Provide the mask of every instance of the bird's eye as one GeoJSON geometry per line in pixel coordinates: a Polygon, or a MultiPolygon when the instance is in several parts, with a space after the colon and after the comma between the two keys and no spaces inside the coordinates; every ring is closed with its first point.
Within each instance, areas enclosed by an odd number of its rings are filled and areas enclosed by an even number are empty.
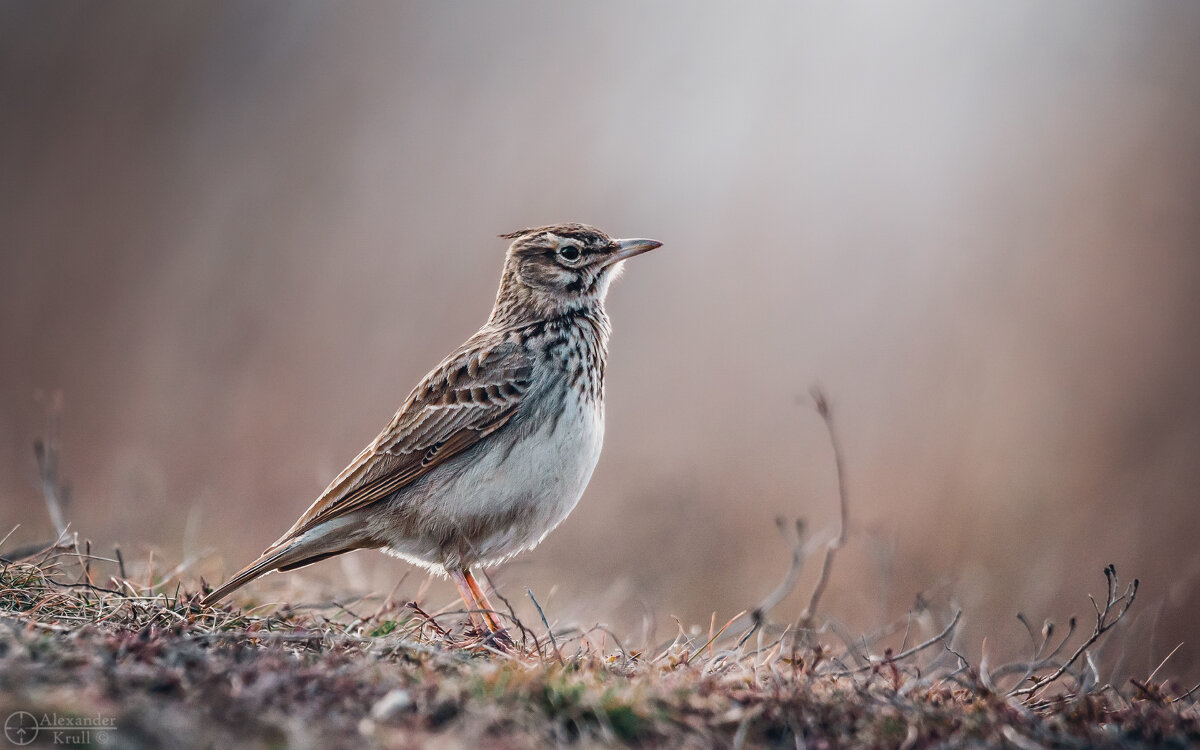
{"type": "Polygon", "coordinates": [[[578,261],[581,256],[581,251],[576,245],[566,245],[558,249],[559,256],[566,262],[571,263],[578,261]]]}

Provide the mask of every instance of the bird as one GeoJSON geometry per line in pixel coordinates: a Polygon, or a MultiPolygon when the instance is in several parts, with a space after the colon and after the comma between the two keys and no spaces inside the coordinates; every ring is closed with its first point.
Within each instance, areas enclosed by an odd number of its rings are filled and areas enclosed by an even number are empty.
{"type": "Polygon", "coordinates": [[[260,556],[202,599],[202,606],[211,606],[251,581],[273,571],[288,571],[356,549],[379,549],[455,582],[476,632],[501,644],[512,642],[473,571],[491,568],[540,543],[577,505],[593,473],[603,445],[605,371],[611,327],[605,307],[606,294],[628,260],[663,245],[651,239],[615,239],[591,225],[564,222],[499,235],[509,242],[493,310],[481,328],[440,362],[417,385],[386,426],[328,486],[290,528],[260,556]]]}

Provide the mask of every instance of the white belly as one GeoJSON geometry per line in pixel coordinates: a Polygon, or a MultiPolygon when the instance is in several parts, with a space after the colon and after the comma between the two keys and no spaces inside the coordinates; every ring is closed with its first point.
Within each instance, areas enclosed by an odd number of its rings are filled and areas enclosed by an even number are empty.
{"type": "Polygon", "coordinates": [[[515,440],[499,440],[485,450],[470,452],[459,470],[418,490],[421,497],[397,501],[411,508],[420,507],[419,533],[407,523],[383,532],[390,542],[388,551],[415,564],[434,569],[480,564],[493,565],[535,546],[570,514],[585,490],[601,452],[604,432],[603,408],[569,394],[562,402],[561,414],[530,415],[530,432],[515,440]]]}

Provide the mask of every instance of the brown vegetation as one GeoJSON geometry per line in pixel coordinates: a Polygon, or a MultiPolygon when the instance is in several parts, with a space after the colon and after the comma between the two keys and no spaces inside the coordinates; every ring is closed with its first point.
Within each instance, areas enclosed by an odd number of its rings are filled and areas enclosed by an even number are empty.
{"type": "Polygon", "coordinates": [[[1049,625],[1032,638],[1034,655],[1026,663],[997,666],[970,663],[954,645],[959,612],[934,624],[933,612],[916,613],[906,624],[905,644],[932,630],[916,645],[876,652],[872,637],[844,639],[828,623],[817,629],[772,624],[763,611],[697,636],[684,632],[652,649],[632,648],[604,630],[550,629],[504,612],[518,643],[514,654],[497,651],[468,629],[462,611],[426,611],[423,604],[373,596],[346,602],[207,610],[195,606],[200,591],[182,585],[174,574],[140,584],[114,574],[102,580],[97,569],[120,563],[88,555],[72,542],[0,568],[0,711],[113,718],[107,739],[122,747],[401,747],[436,736],[465,743],[485,740],[499,747],[541,746],[549,742],[624,743],[639,746],[931,747],[974,743],[1023,747],[1188,745],[1200,741],[1200,716],[1194,692],[1151,679],[1124,685],[1103,684],[1087,649],[1126,612],[1135,588],[1120,593],[1115,572],[1107,569],[1108,597],[1097,609],[1095,633],[1073,649],[1074,629],[1061,639],[1049,625]]]}
{"type": "MultiPolygon", "coordinates": [[[[780,525],[797,531],[792,566],[762,603],[719,626],[714,614],[706,633],[683,628],[667,643],[629,645],[605,628],[554,627],[530,590],[535,620],[525,619],[501,596],[515,648],[503,651],[472,630],[462,611],[375,594],[342,601],[204,609],[187,562],[157,577],[149,560],[142,580],[131,580],[120,552],[109,558],[92,554],[91,545],[65,533],[47,549],[12,552],[0,566],[0,710],[7,716],[96,717],[110,722],[88,738],[125,747],[405,747],[431,739],[514,748],[564,743],[678,747],[929,747],[970,745],[1033,747],[1190,745],[1200,741],[1197,692],[1154,677],[1110,685],[1093,647],[1122,620],[1134,602],[1139,582],[1122,587],[1113,566],[1106,567],[1104,599],[1092,602],[1096,619],[1090,634],[1079,634],[1073,617],[1064,636],[1048,621],[1039,632],[1020,614],[1031,638],[1029,659],[1007,664],[972,663],[957,640],[961,612],[919,601],[909,616],[878,633],[854,637],[817,611],[849,518],[842,463],[827,400],[815,391],[816,407],[829,429],[838,465],[841,529],[825,549],[819,579],[798,621],[778,625],[770,615],[795,584],[808,550],[801,523],[780,525]]],[[[51,441],[38,451],[50,510],[61,494],[51,441]]]]}

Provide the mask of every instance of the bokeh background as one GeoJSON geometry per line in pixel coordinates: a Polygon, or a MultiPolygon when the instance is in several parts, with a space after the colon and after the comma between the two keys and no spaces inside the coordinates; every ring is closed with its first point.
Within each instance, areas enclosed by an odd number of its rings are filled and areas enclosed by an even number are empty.
{"type": "MultiPolygon", "coordinates": [[[[1144,585],[1123,640],[1141,677],[1182,641],[1163,674],[1197,675],[1200,659],[1200,4],[1062,2],[722,5],[617,3],[3,3],[0,21],[0,535],[20,523],[8,546],[52,537],[30,446],[44,430],[49,394],[62,393],[63,474],[73,482],[72,526],[104,549],[155,550],[173,560],[212,549],[200,564],[210,577],[230,572],[274,539],[387,420],[422,374],[487,317],[502,261],[501,231],[569,219],[666,244],[633,264],[609,298],[614,325],[606,450],[582,505],[557,533],[497,575],[515,599],[532,586],[555,617],[637,633],[727,617],[762,598],[783,574],[790,552],[773,519],[803,517],[818,542],[836,529],[836,485],[827,435],[806,394],[818,382],[832,399],[848,472],[851,526],[821,608],[860,633],[908,611],[919,591],[967,609],[963,649],[1018,653],[1026,635],[1016,619],[1087,615],[1107,562],[1144,585]]],[[[387,591],[406,566],[375,553],[355,553],[288,579],[387,591]]],[[[794,618],[815,578],[815,558],[776,615],[794,618]]],[[[402,595],[414,596],[423,580],[410,575],[402,595]]]]}

